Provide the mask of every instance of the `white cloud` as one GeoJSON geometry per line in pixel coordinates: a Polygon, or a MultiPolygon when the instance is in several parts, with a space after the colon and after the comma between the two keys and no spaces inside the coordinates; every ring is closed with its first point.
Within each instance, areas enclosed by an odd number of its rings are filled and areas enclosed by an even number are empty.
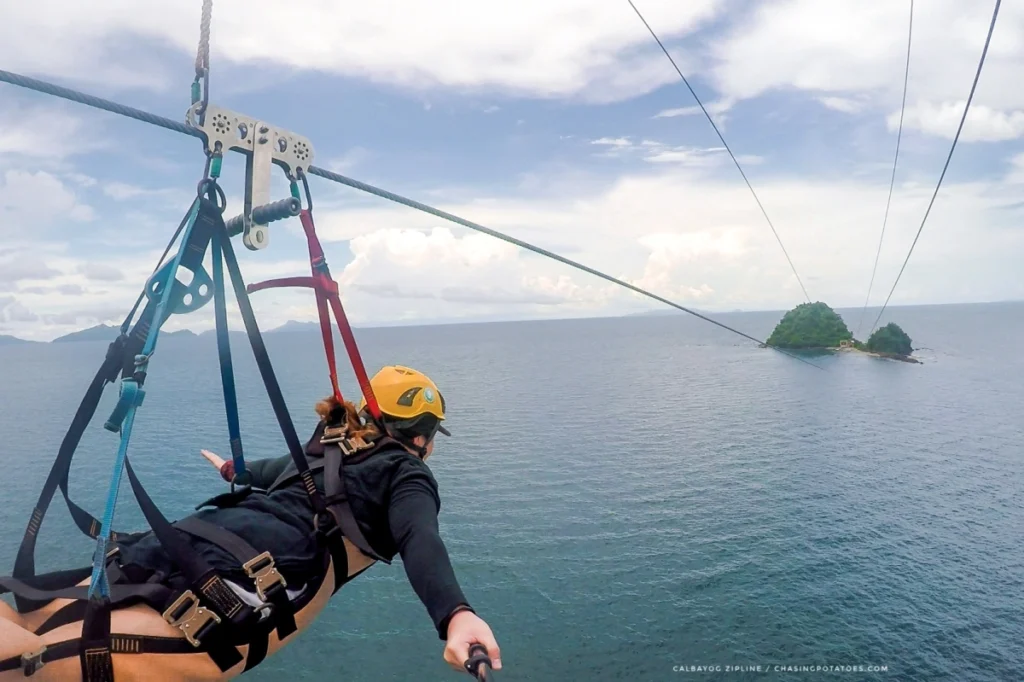
{"type": "Polygon", "coordinates": [[[846,113],[857,113],[863,110],[865,102],[843,97],[828,96],[816,98],[820,103],[827,108],[846,113]]]}
{"type": "MultiPolygon", "coordinates": [[[[383,9],[372,3],[324,3],[307,8],[302,30],[276,35],[295,18],[278,5],[220,0],[214,6],[213,63],[256,64],[319,70],[330,88],[334,73],[414,92],[413,102],[434,103],[434,118],[448,115],[442,88],[480,91],[472,99],[477,113],[493,98],[516,115],[519,136],[543,118],[514,96],[611,101],[670,84],[683,105],[689,95],[628,6],[575,0],[464,7],[449,0],[427,6],[406,0],[383,9]]],[[[723,149],[688,145],[707,137],[652,139],[646,127],[679,123],[646,121],[641,128],[605,127],[606,136],[561,146],[588,155],[590,168],[574,168],[563,158],[528,159],[535,166],[498,193],[469,185],[450,190],[442,179],[423,196],[451,211],[702,308],[787,307],[803,298],[777,243],[723,149]],[[629,172],[609,180],[610,168],[629,172]]],[[[317,195],[317,224],[356,322],[491,314],[567,315],[623,311],[637,301],[608,283],[412,210],[346,193],[343,202],[317,195]],[[338,255],[347,247],[355,258],[346,268],[338,255]]],[[[117,237],[148,251],[80,258],[66,243],[46,242],[48,279],[9,278],[6,292],[39,320],[6,321],[38,339],[85,324],[113,320],[127,310],[157,258],[149,230],[173,228],[162,215],[164,202],[181,212],[191,198],[195,168],[175,193],[124,183],[104,184],[68,168],[67,158],[99,143],[92,126],[55,108],[18,109],[6,99],[0,110],[0,260],[11,263],[13,238],[40,240],[55,221],[97,218],[82,196],[102,192],[120,202],[112,212],[135,229],[121,233],[119,220],[98,222],[91,238],[117,237]],[[48,166],[13,165],[25,155],[51,161],[48,166]],[[123,279],[96,275],[121,271],[123,279]]],[[[814,117],[828,109],[892,120],[901,95],[906,19],[902,3],[800,0],[769,0],[750,12],[722,14],[723,33],[691,35],[725,3],[647,0],[640,6],[663,39],[690,34],[681,68],[715,90],[707,105],[716,119],[741,99],[804,90],[814,117]]],[[[131,10],[126,0],[90,5],[42,0],[31,7],[11,6],[0,29],[0,62],[12,68],[120,86],[164,87],[168,68],[187,72],[195,42],[200,2],[169,5],[156,15],[131,10]],[[139,40],[176,49],[180,66],[113,57],[139,40]]],[[[860,305],[866,288],[888,187],[889,145],[876,172],[844,177],[800,176],[798,167],[773,168],[754,183],[812,296],[836,305],[860,305]]],[[[1018,183],[1024,183],[1024,155],[1009,164],[1003,182],[946,184],[893,303],[1024,297],[1015,255],[1024,251],[1018,183]]],[[[944,138],[954,132],[984,37],[991,7],[951,0],[935,0],[917,18],[906,126],[944,138]]],[[[1024,94],[1014,80],[1024,68],[1024,9],[1007,4],[1002,14],[963,140],[1007,140],[1024,135],[1024,94]]],[[[901,265],[932,188],[904,182],[896,191],[875,291],[885,290],[901,265]]],[[[307,273],[297,220],[274,226],[273,248],[255,255],[237,248],[248,280],[307,273]]],[[[316,315],[308,291],[274,290],[254,297],[264,327],[316,315]]],[[[321,163],[344,172],[380,160],[359,147],[338,146],[321,163]]],[[[163,163],[162,173],[178,172],[172,155],[117,166],[120,174],[163,163]]],[[[740,164],[782,163],[768,140],[740,164]]],[[[167,327],[212,325],[210,308],[186,318],[173,317],[167,327]]],[[[659,111],[654,118],[701,115],[693,105],[659,111]]],[[[901,178],[919,174],[901,156],[901,178]]],[[[502,114],[489,123],[512,127],[502,114]]]]}
{"type": "MultiPolygon", "coordinates": [[[[988,107],[972,104],[959,139],[964,142],[979,141],[999,141],[1015,139],[1024,136],[1024,111],[1007,112],[994,110],[988,107]]],[[[912,106],[908,106],[905,114],[904,125],[938,137],[953,140],[967,100],[938,104],[925,102],[912,106]]],[[[895,111],[886,118],[889,129],[894,131],[898,128],[899,112],[895,111]]]]}
{"type": "Polygon", "coordinates": [[[352,172],[358,166],[371,159],[373,155],[370,151],[360,146],[357,146],[350,149],[339,157],[328,162],[325,166],[330,170],[343,174],[352,172]]]}
{"type": "Polygon", "coordinates": [[[416,300],[423,317],[431,317],[431,304],[422,301],[430,299],[470,306],[510,305],[549,306],[569,302],[586,303],[600,297],[592,287],[580,286],[564,273],[559,276],[537,274],[515,246],[478,233],[456,236],[449,227],[435,227],[429,232],[398,229],[382,229],[354,238],[350,246],[355,257],[338,279],[344,288],[352,288],[378,298],[416,300]]]}
{"type": "MultiPolygon", "coordinates": [[[[712,179],[702,169],[652,163],[649,172],[625,176],[598,188],[587,185],[556,198],[530,192],[455,202],[437,201],[444,209],[544,247],[679,302],[706,310],[790,307],[803,297],[775,240],[744,184],[712,179]]],[[[624,312],[635,309],[639,297],[602,280],[436,218],[381,202],[341,210],[320,202],[317,224],[352,319],[357,323],[483,316],[570,316],[624,312]],[[345,267],[337,241],[347,241],[354,258],[345,267]]],[[[996,183],[947,184],[944,188],[893,300],[893,304],[1024,298],[1016,255],[1024,251],[1024,236],[1017,226],[1023,211],[1005,208],[1019,203],[1019,186],[996,183]]],[[[883,176],[873,184],[852,180],[780,180],[759,182],[758,191],[812,296],[838,306],[860,306],[867,286],[888,185],[883,176]]],[[[48,257],[44,266],[60,274],[40,283],[20,282],[12,295],[40,320],[6,323],[9,333],[46,339],[98,321],[119,321],[150,272],[158,251],[87,259],[65,252],[48,257]],[[94,281],[82,274],[87,262],[125,273],[121,281],[94,281]],[[76,296],[53,296],[53,287],[76,287],[84,292],[76,296]]],[[[907,184],[896,188],[875,291],[886,291],[902,262],[930,196],[930,186],[907,184]]],[[[308,290],[271,290],[253,296],[262,327],[270,328],[290,319],[315,320],[315,308],[308,290]]],[[[282,258],[281,251],[253,253],[238,249],[247,281],[307,273],[305,258],[282,258]]],[[[212,327],[211,305],[196,314],[170,319],[167,329],[212,327]]],[[[276,242],[303,244],[292,220],[276,242]]]]}
{"type": "Polygon", "coordinates": [[[1013,157],[1010,161],[1010,169],[1007,175],[1007,183],[1013,183],[1024,184],[1024,152],[1022,152],[1013,157]]]}
{"type": "MultiPolygon", "coordinates": [[[[815,0],[778,0],[763,4],[737,22],[713,48],[712,76],[720,95],[745,100],[773,90],[803,90],[816,95],[823,104],[842,111],[858,108],[890,112],[898,110],[902,94],[909,10],[908,2],[863,2],[859,0],[838,0],[826,3],[815,0]]],[[[975,73],[993,10],[992,3],[966,3],[959,0],[933,0],[924,7],[917,4],[907,97],[920,103],[918,113],[908,121],[908,127],[943,136],[949,135],[948,109],[965,100],[975,73]]],[[[1016,86],[1024,66],[1024,5],[1004,2],[972,107],[980,112],[968,139],[1007,139],[1021,134],[1017,113],[1024,109],[1024,90],[1016,86]]]]}
{"type": "MultiPolygon", "coordinates": [[[[573,250],[567,256],[682,302],[697,301],[709,310],[742,307],[790,307],[803,296],[774,237],[743,184],[710,180],[698,170],[657,165],[655,173],[624,177],[599,190],[567,195],[562,201],[527,196],[483,199],[441,208],[555,251],[573,250]]],[[[565,282],[558,312],[571,315],[601,304],[607,313],[621,308],[634,298],[597,279],[520,252],[489,237],[441,228],[443,221],[411,211],[385,207],[320,213],[321,223],[340,226],[327,232],[330,239],[351,239],[357,258],[345,271],[345,285],[359,315],[442,317],[459,310],[446,291],[459,290],[460,298],[505,303],[492,309],[522,310],[512,304],[541,294],[528,278],[535,275],[565,282]],[[374,293],[373,304],[361,294],[374,293]]],[[[1024,297],[1024,286],[1009,255],[1024,250],[1024,237],[1015,226],[1021,216],[1002,207],[1019,201],[1011,186],[971,184],[945,185],[893,301],[899,303],[1024,297]],[[962,278],[948,278],[950,268],[963,273],[962,278]]],[[[874,184],[858,181],[793,180],[760,182],[758,191],[812,296],[838,306],[861,304],[866,289],[888,186],[881,177],[874,184]]],[[[877,281],[887,283],[898,271],[930,196],[930,186],[905,185],[896,189],[877,281]]]]}
{"type": "Polygon", "coordinates": [[[3,326],[14,326],[10,323],[32,323],[38,320],[38,316],[12,296],[0,296],[0,323],[7,323],[3,326]]]}
{"type": "MultiPolygon", "coordinates": [[[[5,93],[0,105],[0,155],[30,157],[37,165],[40,160],[51,163],[71,156],[96,150],[104,147],[106,143],[103,137],[81,117],[67,113],[63,104],[29,105],[14,97],[7,96],[12,86],[0,84],[5,93]]],[[[77,181],[84,181],[86,176],[76,175],[77,181]]]]}
{"type": "MultiPolygon", "coordinates": [[[[299,17],[291,9],[268,0],[220,0],[213,6],[212,64],[224,59],[236,63],[259,62],[362,78],[428,93],[440,86],[464,89],[497,89],[538,97],[580,96],[603,101],[646,92],[676,78],[628,5],[594,3],[589,0],[564,0],[558,3],[530,0],[509,4],[495,3],[471,4],[450,0],[429,3],[401,0],[384,5],[354,1],[305,4],[299,17]]],[[[41,0],[5,8],[5,21],[0,27],[0,63],[13,70],[27,70],[134,87],[166,87],[170,80],[169,67],[145,52],[126,64],[121,52],[127,36],[151,45],[168,45],[189,56],[196,51],[201,3],[166,3],[159,12],[143,12],[127,0],[88,4],[61,0],[41,0]]],[[[723,3],[717,0],[648,0],[642,9],[665,39],[690,33],[711,17],[723,3]]]]}
{"type": "Polygon", "coordinates": [[[32,172],[16,170],[7,170],[0,179],[0,213],[5,217],[0,227],[0,234],[13,236],[30,234],[38,236],[40,228],[46,228],[58,218],[66,217],[76,221],[90,221],[94,216],[92,208],[79,202],[75,193],[56,177],[45,171],[32,172]]]}
{"type": "Polygon", "coordinates": [[[605,137],[590,142],[590,144],[597,145],[607,146],[615,148],[628,147],[632,145],[632,144],[628,138],[609,138],[605,137]]]}
{"type": "Polygon", "coordinates": [[[89,261],[80,265],[77,270],[90,281],[113,282],[124,280],[124,276],[123,272],[117,268],[105,263],[93,261],[89,261]]]}
{"type": "MultiPolygon", "coordinates": [[[[716,120],[716,125],[720,125],[720,120],[719,115],[724,114],[735,105],[735,100],[731,99],[721,99],[705,104],[705,108],[712,118],[716,120]]],[[[686,116],[703,115],[700,105],[695,105],[678,108],[663,110],[657,113],[653,118],[669,118],[686,116]]]]}
{"type": "MultiPolygon", "coordinates": [[[[646,139],[638,143],[634,142],[629,137],[605,138],[590,141],[590,144],[604,147],[595,156],[610,158],[638,158],[649,163],[660,164],[670,164],[683,166],[708,168],[729,162],[725,147],[706,148],[690,146],[672,146],[658,141],[646,139]]],[[[736,158],[741,164],[750,165],[763,163],[765,158],[755,155],[741,155],[736,158]]]]}

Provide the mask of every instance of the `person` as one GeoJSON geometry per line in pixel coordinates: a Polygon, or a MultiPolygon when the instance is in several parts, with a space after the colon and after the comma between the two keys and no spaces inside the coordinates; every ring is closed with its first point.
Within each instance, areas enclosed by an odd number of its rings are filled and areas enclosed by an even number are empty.
{"type": "MultiPolygon", "coordinates": [[[[325,479],[338,472],[355,527],[343,528],[344,555],[333,562],[346,565],[339,579],[326,574],[323,547],[316,541],[315,520],[306,485],[290,455],[246,462],[249,487],[209,500],[209,506],[188,517],[228,531],[258,552],[270,552],[289,599],[306,605],[294,615],[298,632],[310,625],[336,589],[381,560],[388,562],[400,555],[411,586],[425,608],[444,646],[443,659],[456,670],[463,671],[473,645],[483,645],[495,671],[501,669],[500,650],[490,626],[476,614],[458,583],[438,527],[439,487],[428,465],[438,433],[448,436],[445,400],[434,382],[420,371],[393,364],[383,368],[369,381],[382,415],[377,421],[368,414],[365,397],[359,407],[330,397],[316,403],[319,421],[304,449],[317,489],[331,493],[325,479]],[[346,457],[335,472],[330,471],[327,448],[343,442],[346,457]]],[[[117,543],[117,570],[133,584],[180,581],[181,571],[152,532],[123,537],[117,543]]],[[[238,560],[224,544],[189,535],[189,543],[217,572],[227,576],[226,585],[243,601],[256,608],[266,606],[238,570],[238,560]]],[[[68,600],[57,599],[54,607],[20,615],[0,602],[0,632],[21,648],[31,645],[25,639],[68,600]]],[[[154,610],[139,604],[113,611],[110,631],[151,633],[168,624],[154,610]]],[[[222,679],[208,661],[168,662],[165,679],[222,679]]],[[[233,462],[205,449],[200,453],[219,470],[225,481],[236,481],[233,462]]],[[[282,647],[293,636],[272,633],[260,659],[282,647]]],[[[67,624],[42,635],[40,644],[68,639],[67,624]]],[[[225,673],[230,677],[243,670],[241,662],[225,673]]],[[[51,679],[69,679],[63,673],[51,679]]],[[[168,659],[195,658],[171,655],[168,659]]],[[[0,667],[0,682],[6,678],[0,667]]]]}

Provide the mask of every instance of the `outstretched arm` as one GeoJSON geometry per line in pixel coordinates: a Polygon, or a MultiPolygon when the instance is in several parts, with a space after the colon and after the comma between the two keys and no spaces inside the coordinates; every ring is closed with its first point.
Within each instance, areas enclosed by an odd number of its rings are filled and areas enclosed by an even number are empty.
{"type": "MultiPolygon", "coordinates": [[[[251,474],[253,487],[267,489],[283,472],[291,460],[290,455],[281,457],[260,459],[246,462],[246,469],[251,474]]],[[[234,473],[232,460],[225,460],[211,451],[203,449],[200,453],[219,470],[222,478],[231,482],[234,473]]]]}
{"type": "Polygon", "coordinates": [[[389,511],[391,532],[402,559],[410,583],[427,610],[442,640],[446,640],[445,660],[459,671],[468,657],[468,650],[473,643],[483,643],[492,659],[495,671],[501,668],[500,652],[491,630],[484,621],[475,615],[458,583],[445,546],[439,532],[437,516],[440,505],[432,478],[418,466],[404,468],[393,480],[389,511]]]}

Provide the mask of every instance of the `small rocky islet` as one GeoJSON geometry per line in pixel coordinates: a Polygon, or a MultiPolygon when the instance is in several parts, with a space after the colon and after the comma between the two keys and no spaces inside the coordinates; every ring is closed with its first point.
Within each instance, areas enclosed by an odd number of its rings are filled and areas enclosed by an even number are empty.
{"type": "Polygon", "coordinates": [[[819,302],[800,304],[786,313],[766,341],[767,346],[790,350],[819,350],[860,352],[879,357],[920,364],[918,359],[912,357],[913,350],[911,338],[896,324],[891,322],[875,330],[865,343],[855,339],[840,315],[826,304],[819,302]]]}

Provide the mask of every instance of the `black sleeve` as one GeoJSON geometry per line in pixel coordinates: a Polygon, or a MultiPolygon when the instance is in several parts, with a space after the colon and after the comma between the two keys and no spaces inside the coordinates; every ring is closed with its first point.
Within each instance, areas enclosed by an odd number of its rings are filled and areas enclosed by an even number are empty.
{"type": "Polygon", "coordinates": [[[268,458],[251,461],[246,461],[246,468],[251,473],[252,479],[252,485],[257,488],[266,489],[270,487],[273,483],[284,471],[291,460],[290,454],[285,456],[276,458],[268,458]]]}
{"type": "Polygon", "coordinates": [[[440,507],[436,483],[423,462],[412,460],[400,466],[393,477],[389,507],[389,522],[392,535],[401,557],[410,583],[427,610],[442,640],[447,639],[447,622],[454,609],[459,606],[469,606],[456,578],[439,531],[437,517],[440,507]]]}

